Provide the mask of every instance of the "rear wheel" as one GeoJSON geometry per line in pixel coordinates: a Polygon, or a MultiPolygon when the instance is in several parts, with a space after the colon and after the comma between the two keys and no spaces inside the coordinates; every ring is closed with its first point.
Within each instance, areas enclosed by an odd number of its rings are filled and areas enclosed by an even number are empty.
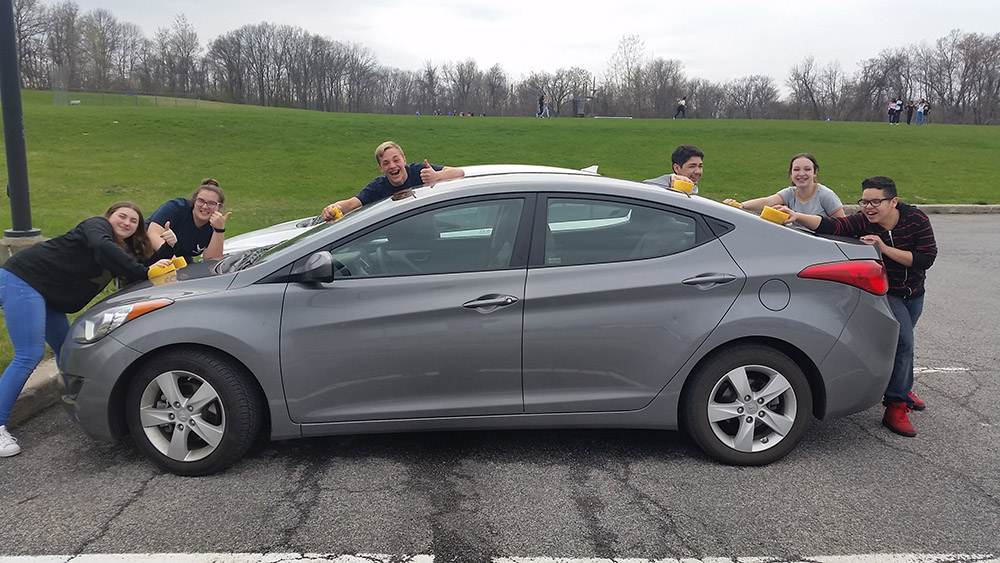
{"type": "Polygon", "coordinates": [[[792,450],[805,432],[812,410],[812,396],[807,378],[795,362],[774,348],[758,345],[740,345],[718,354],[699,368],[685,394],[682,407],[682,414],[686,430],[704,451],[717,460],[733,465],[764,465],[782,458],[792,450]]]}
{"type": "Polygon", "coordinates": [[[170,352],[157,356],[146,363],[131,383],[126,398],[126,416],[130,432],[138,448],[149,458],[165,470],[179,475],[196,476],[215,473],[229,467],[245,454],[257,437],[263,420],[263,406],[245,370],[231,361],[203,351],[187,350],[170,352]]]}

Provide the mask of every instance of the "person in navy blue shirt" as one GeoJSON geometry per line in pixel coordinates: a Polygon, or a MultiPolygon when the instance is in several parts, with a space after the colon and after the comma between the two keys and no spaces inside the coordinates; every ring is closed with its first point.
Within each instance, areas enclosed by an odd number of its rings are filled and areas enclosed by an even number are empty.
{"type": "Polygon", "coordinates": [[[154,245],[162,244],[160,233],[169,229],[175,233],[177,241],[174,246],[175,256],[180,256],[190,261],[196,256],[208,259],[221,257],[223,253],[225,226],[231,212],[223,214],[222,210],[225,200],[224,193],[215,179],[204,179],[190,199],[176,198],[166,202],[151,214],[147,222],[147,232],[154,245]]]}
{"type": "Polygon", "coordinates": [[[426,159],[421,163],[407,164],[405,155],[397,143],[388,140],[379,145],[375,152],[376,161],[379,169],[384,175],[374,179],[355,196],[326,206],[322,212],[322,217],[329,222],[337,218],[335,208],[345,215],[365,205],[391,197],[398,198],[408,196],[411,188],[423,185],[431,186],[440,181],[464,177],[464,171],[460,168],[440,166],[428,163],[426,159]]]}

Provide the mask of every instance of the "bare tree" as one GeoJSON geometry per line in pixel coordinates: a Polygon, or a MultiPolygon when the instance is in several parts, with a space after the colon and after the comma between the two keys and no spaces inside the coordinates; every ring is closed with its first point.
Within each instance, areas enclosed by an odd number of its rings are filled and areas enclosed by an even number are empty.
{"type": "Polygon", "coordinates": [[[482,81],[482,73],[473,59],[467,59],[466,61],[452,65],[448,64],[443,65],[442,72],[447,83],[450,94],[450,106],[462,112],[466,112],[475,109],[482,110],[481,106],[478,108],[474,108],[474,101],[478,96],[482,81]]]}
{"type": "Polygon", "coordinates": [[[682,93],[685,87],[685,78],[682,64],[679,60],[656,58],[648,63],[645,72],[649,85],[649,104],[652,117],[668,117],[674,109],[677,101],[688,94],[682,93]]]}
{"type": "Polygon", "coordinates": [[[45,8],[36,0],[14,0],[13,5],[14,11],[15,37],[19,63],[21,84],[22,88],[40,88],[46,86],[48,81],[44,71],[45,54],[44,49],[44,37],[49,24],[45,8]]]}
{"type": "Polygon", "coordinates": [[[49,26],[47,37],[48,54],[52,64],[62,72],[65,77],[65,87],[74,88],[80,87],[78,61],[80,47],[80,34],[78,24],[79,8],[72,0],[55,5],[50,9],[48,18],[49,26]]]}
{"type": "Polygon", "coordinates": [[[418,77],[415,72],[384,67],[379,70],[380,82],[377,92],[381,110],[391,114],[398,114],[409,113],[413,107],[417,94],[417,87],[418,77]]]}
{"type": "Polygon", "coordinates": [[[377,60],[373,52],[366,47],[355,44],[347,46],[346,74],[345,79],[347,107],[346,112],[369,112],[373,110],[373,100],[377,83],[377,77],[376,72],[379,67],[377,60]]]}
{"type": "Polygon", "coordinates": [[[497,64],[492,67],[484,74],[483,83],[483,87],[485,99],[485,107],[484,112],[493,115],[500,115],[504,114],[508,101],[508,96],[510,89],[509,80],[501,65],[497,64]]]}
{"type": "Polygon", "coordinates": [[[850,84],[839,62],[831,61],[821,71],[818,84],[819,96],[822,105],[827,111],[827,118],[839,120],[843,118],[843,102],[849,92],[850,84]]]}
{"type": "Polygon", "coordinates": [[[643,80],[644,43],[638,35],[630,35],[622,38],[619,43],[618,48],[609,62],[608,75],[609,81],[622,96],[625,112],[629,115],[638,115],[641,107],[643,80]]]}
{"type": "Polygon", "coordinates": [[[427,113],[440,110],[438,97],[440,88],[439,69],[428,60],[425,63],[421,73],[419,84],[421,97],[419,103],[426,108],[427,113]]]}
{"type": "Polygon", "coordinates": [[[138,25],[130,22],[119,23],[119,41],[117,50],[112,53],[114,66],[113,70],[115,82],[125,89],[133,90],[140,86],[138,70],[141,65],[142,53],[147,47],[148,40],[146,40],[141,29],[138,25]]]}
{"type": "Polygon", "coordinates": [[[110,11],[103,9],[97,9],[83,16],[80,21],[82,46],[85,59],[82,63],[84,86],[102,91],[109,89],[114,62],[115,53],[120,49],[120,34],[119,25],[114,15],[110,11]]]}
{"type": "Polygon", "coordinates": [[[714,119],[726,117],[728,95],[725,86],[703,79],[692,79],[687,84],[688,113],[700,118],[709,118],[714,119]]]}
{"type": "Polygon", "coordinates": [[[245,36],[240,29],[220,36],[210,43],[206,57],[213,78],[214,90],[221,99],[238,103],[245,103],[247,99],[247,90],[249,69],[245,51],[247,47],[244,40],[245,36]]]}
{"type": "Polygon", "coordinates": [[[724,86],[728,96],[729,106],[726,112],[728,117],[750,119],[757,118],[774,117],[774,107],[778,101],[778,90],[771,78],[763,75],[752,75],[731,81],[724,86]]]}
{"type": "Polygon", "coordinates": [[[191,92],[195,83],[196,59],[201,50],[197,33],[183,14],[175,17],[171,30],[168,43],[172,65],[171,71],[175,78],[175,90],[183,92],[191,92]]]}
{"type": "Polygon", "coordinates": [[[821,115],[819,88],[819,73],[813,56],[809,55],[800,63],[791,67],[786,83],[791,89],[791,103],[797,112],[797,116],[801,117],[803,108],[807,108],[808,116],[812,119],[820,119],[821,115]]]}

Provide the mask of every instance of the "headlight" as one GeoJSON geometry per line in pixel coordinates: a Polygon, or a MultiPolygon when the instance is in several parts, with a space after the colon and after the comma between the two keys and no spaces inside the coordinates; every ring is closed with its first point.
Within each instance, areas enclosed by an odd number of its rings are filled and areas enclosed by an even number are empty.
{"type": "Polygon", "coordinates": [[[75,323],[72,337],[75,342],[85,344],[96,342],[127,322],[145,314],[174,303],[168,299],[157,299],[133,304],[115,307],[92,314],[80,319],[75,323]]]}

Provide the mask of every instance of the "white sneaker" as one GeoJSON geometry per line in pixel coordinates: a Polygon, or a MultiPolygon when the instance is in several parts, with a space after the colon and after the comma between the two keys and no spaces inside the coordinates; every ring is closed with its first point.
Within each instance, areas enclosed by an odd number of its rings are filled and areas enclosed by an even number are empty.
{"type": "Polygon", "coordinates": [[[17,440],[8,432],[6,426],[0,426],[0,457],[9,457],[20,453],[21,449],[17,444],[17,440]]]}

